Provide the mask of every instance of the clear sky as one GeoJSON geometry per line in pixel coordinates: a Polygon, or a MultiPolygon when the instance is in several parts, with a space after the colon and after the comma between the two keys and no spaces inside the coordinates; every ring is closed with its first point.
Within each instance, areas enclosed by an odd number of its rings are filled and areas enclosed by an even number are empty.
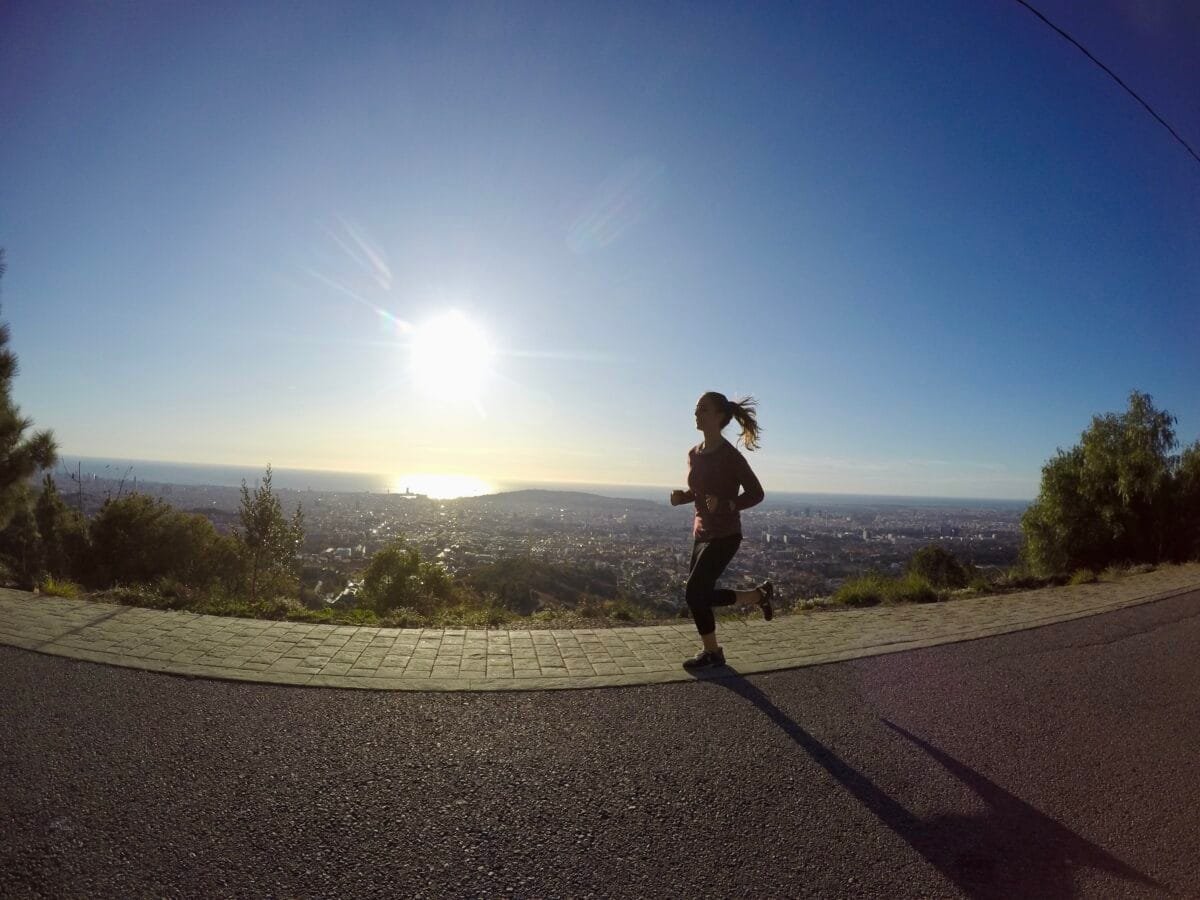
{"type": "MultiPolygon", "coordinates": [[[[53,427],[64,454],[531,481],[680,484],[698,396],[709,389],[759,398],[764,446],[750,458],[767,490],[1032,498],[1046,458],[1076,441],[1094,413],[1121,410],[1135,387],[1178,416],[1182,439],[1200,437],[1200,164],[1104,73],[1014,1],[875,3],[643,3],[5,3],[0,9],[0,240],[10,263],[0,299],[22,364],[14,396],[39,427],[53,427]]],[[[1197,148],[1200,144],[1200,7],[1192,0],[1042,0],[1037,5],[1120,75],[1197,148]]]]}

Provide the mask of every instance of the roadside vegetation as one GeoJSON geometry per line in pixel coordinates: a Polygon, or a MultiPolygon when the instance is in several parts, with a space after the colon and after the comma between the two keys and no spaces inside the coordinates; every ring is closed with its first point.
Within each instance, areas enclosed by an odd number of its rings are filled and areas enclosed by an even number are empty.
{"type": "MultiPolygon", "coordinates": [[[[681,606],[684,572],[674,596],[649,600],[626,590],[615,572],[590,564],[558,565],[526,557],[502,559],[455,578],[402,538],[379,550],[351,580],[344,569],[301,566],[298,556],[304,537],[304,515],[299,505],[287,516],[272,488],[271,466],[253,490],[243,482],[237,527],[222,534],[205,515],[177,510],[157,498],[119,488],[90,519],[84,515],[82,500],[73,509],[48,471],[57,463],[56,445],[50,430],[25,435],[32,425],[12,401],[11,387],[18,368],[6,325],[0,325],[0,584],[64,598],[82,597],[158,609],[243,617],[399,627],[432,626],[558,628],[639,625],[687,619],[689,611],[681,606]]],[[[867,572],[842,584],[831,597],[779,598],[777,612],[940,601],[1060,585],[1079,585],[1114,580],[1164,564],[1200,559],[1200,440],[1176,452],[1175,418],[1135,390],[1124,413],[1095,416],[1076,447],[1058,453],[1044,465],[1039,495],[1023,516],[1024,545],[1018,565],[1004,572],[984,572],[939,544],[916,551],[903,572],[867,572]]],[[[758,617],[757,609],[720,608],[718,621],[758,617]]]]}

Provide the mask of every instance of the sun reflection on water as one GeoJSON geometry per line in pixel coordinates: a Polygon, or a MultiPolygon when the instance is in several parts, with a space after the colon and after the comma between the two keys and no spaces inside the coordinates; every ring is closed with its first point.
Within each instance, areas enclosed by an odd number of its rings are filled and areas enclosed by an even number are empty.
{"type": "Polygon", "coordinates": [[[494,485],[481,479],[467,476],[419,473],[402,476],[395,479],[392,490],[396,493],[409,493],[425,495],[432,499],[451,499],[496,493],[497,489],[494,485]]]}

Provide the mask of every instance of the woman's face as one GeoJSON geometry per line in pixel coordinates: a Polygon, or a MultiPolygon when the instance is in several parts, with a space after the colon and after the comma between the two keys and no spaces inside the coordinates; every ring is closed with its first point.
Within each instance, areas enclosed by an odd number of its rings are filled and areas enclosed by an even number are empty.
{"type": "Polygon", "coordinates": [[[695,410],[696,428],[702,431],[719,430],[722,426],[723,415],[717,408],[717,404],[706,395],[701,397],[696,406],[695,410]]]}

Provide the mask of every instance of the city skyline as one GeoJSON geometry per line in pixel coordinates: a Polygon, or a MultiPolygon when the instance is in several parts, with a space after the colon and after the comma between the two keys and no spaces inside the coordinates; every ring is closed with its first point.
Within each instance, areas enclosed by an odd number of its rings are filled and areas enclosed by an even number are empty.
{"type": "MultiPolygon", "coordinates": [[[[81,8],[54,16],[33,4],[0,12],[2,105],[9,125],[0,158],[0,243],[9,256],[0,301],[21,366],[13,396],[37,427],[54,429],[63,455],[380,474],[419,486],[421,478],[474,479],[483,483],[682,484],[696,398],[707,389],[759,398],[764,447],[748,456],[767,491],[1031,500],[1047,458],[1076,442],[1095,414],[1121,411],[1135,388],[1175,415],[1182,444],[1199,438],[1200,166],[1136,102],[1018,3],[973,7],[928,0],[899,12],[888,4],[764,6],[749,14],[719,7],[433,5],[386,12],[373,7],[259,4],[221,17],[186,8],[81,8]]],[[[1038,6],[1120,75],[1197,147],[1199,12],[1181,0],[1150,7],[1113,0],[1096,6],[1047,1],[1038,6]]]]}

